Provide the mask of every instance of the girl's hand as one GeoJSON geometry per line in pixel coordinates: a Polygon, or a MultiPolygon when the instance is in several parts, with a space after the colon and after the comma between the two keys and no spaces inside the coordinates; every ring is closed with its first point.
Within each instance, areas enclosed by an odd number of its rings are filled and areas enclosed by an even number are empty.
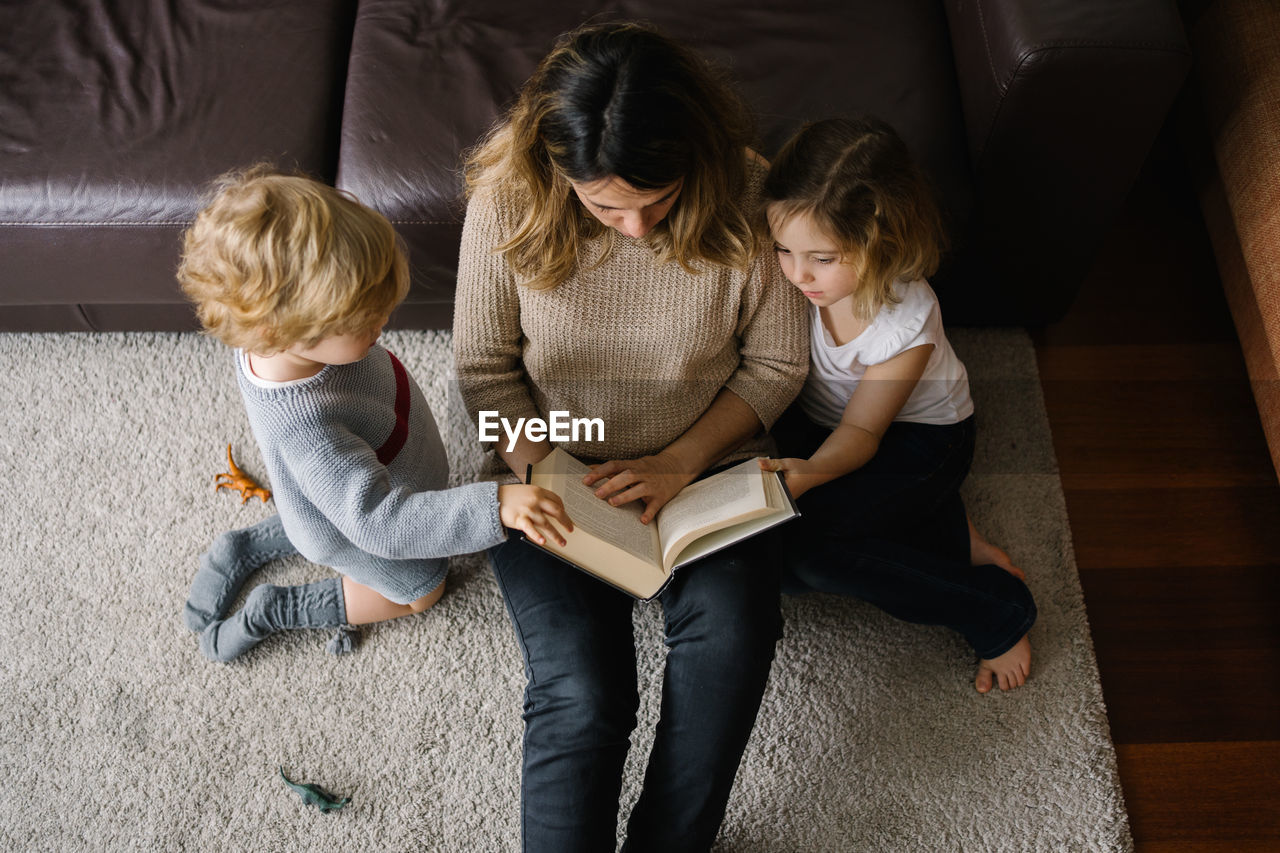
{"type": "Polygon", "coordinates": [[[498,497],[500,520],[504,526],[523,531],[531,540],[540,545],[545,544],[547,535],[551,537],[563,548],[567,542],[551,521],[556,521],[568,532],[572,532],[573,525],[564,508],[561,498],[554,493],[537,486],[520,484],[498,486],[498,497]]]}
{"type": "Polygon", "coordinates": [[[797,499],[816,483],[811,477],[812,473],[812,466],[809,459],[791,458],[770,459],[762,458],[758,461],[762,470],[782,472],[788,489],[793,499],[797,499]]]}
{"type": "Polygon", "coordinates": [[[665,504],[694,479],[695,474],[683,471],[673,458],[663,453],[631,460],[612,460],[592,467],[591,472],[582,479],[587,487],[601,483],[594,493],[597,497],[608,500],[611,505],[618,506],[638,499],[644,501],[645,507],[640,519],[642,523],[648,524],[665,504]]]}

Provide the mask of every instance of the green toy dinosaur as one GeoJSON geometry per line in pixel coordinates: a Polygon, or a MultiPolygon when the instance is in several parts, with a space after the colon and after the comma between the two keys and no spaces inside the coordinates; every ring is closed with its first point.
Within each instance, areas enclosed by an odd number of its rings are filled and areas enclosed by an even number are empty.
{"type": "Polygon", "coordinates": [[[314,805],[323,813],[340,809],[350,802],[350,797],[336,798],[316,785],[295,783],[285,775],[282,766],[278,769],[284,782],[300,796],[305,805],[314,805]]]}

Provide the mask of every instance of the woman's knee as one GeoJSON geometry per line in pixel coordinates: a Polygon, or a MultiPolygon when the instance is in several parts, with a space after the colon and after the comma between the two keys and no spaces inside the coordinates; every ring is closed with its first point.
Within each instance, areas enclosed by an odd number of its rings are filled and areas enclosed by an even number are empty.
{"type": "Polygon", "coordinates": [[[715,564],[689,568],[688,580],[669,598],[664,598],[668,644],[696,643],[706,653],[729,662],[740,660],[771,660],[776,642],[781,637],[780,580],[778,572],[739,556],[726,558],[715,564]]]}
{"type": "Polygon", "coordinates": [[[559,673],[528,682],[523,716],[530,729],[540,731],[543,738],[551,738],[563,747],[600,745],[628,739],[635,726],[639,699],[634,677],[628,685],[625,679],[604,676],[598,672],[567,668],[559,673]]]}

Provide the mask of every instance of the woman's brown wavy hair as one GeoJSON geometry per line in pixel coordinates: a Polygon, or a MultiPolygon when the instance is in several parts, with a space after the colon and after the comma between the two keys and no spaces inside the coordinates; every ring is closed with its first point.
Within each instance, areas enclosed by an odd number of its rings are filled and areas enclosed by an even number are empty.
{"type": "Polygon", "coordinates": [[[519,281],[534,289],[558,286],[576,270],[584,242],[604,236],[605,249],[593,264],[603,263],[611,253],[616,232],[596,219],[573,194],[571,183],[588,183],[615,176],[639,190],[657,190],[684,179],[674,207],[647,237],[662,262],[675,261],[693,275],[703,263],[746,269],[757,248],[748,212],[741,208],[751,127],[748,110],[719,72],[695,53],[647,27],[631,22],[588,26],[563,36],[523,87],[513,108],[465,158],[467,198],[486,187],[514,195],[524,207],[512,237],[494,250],[505,254],[519,281]]]}

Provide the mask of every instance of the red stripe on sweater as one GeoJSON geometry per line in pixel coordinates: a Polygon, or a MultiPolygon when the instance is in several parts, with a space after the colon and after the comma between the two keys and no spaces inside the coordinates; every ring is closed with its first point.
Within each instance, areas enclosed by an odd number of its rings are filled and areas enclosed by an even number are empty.
{"type": "Polygon", "coordinates": [[[402,364],[389,350],[388,352],[395,377],[396,389],[395,409],[396,423],[385,443],[375,452],[379,462],[385,466],[395,459],[407,440],[409,427],[408,419],[410,408],[410,395],[408,375],[402,364]]]}

